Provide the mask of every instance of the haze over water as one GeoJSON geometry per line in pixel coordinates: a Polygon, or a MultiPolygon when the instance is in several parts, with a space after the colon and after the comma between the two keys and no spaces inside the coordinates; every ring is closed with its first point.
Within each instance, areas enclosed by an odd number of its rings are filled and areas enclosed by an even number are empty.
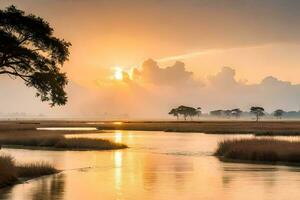
{"type": "MultiPolygon", "coordinates": [[[[194,199],[223,199],[227,200],[242,199],[250,200],[255,199],[275,200],[290,199],[297,199],[300,195],[300,176],[298,167],[229,163],[220,162],[216,157],[211,156],[219,141],[230,138],[237,138],[254,137],[250,135],[210,135],[198,133],[177,133],[130,131],[114,131],[106,133],[83,135],[79,137],[100,137],[127,144],[131,147],[125,150],[109,151],[89,151],[85,152],[75,151],[51,151],[4,149],[3,151],[15,157],[18,162],[23,162],[44,160],[49,162],[59,169],[64,169],[62,173],[52,176],[39,178],[14,187],[0,190],[0,199],[6,200],[15,199],[41,199],[45,200],[56,199],[70,200],[81,199],[129,200],[138,199],[152,200],[173,199],[179,200],[194,199]]],[[[295,136],[289,139],[298,140],[295,136]]],[[[76,135],[68,135],[73,138],[76,135]]]]}

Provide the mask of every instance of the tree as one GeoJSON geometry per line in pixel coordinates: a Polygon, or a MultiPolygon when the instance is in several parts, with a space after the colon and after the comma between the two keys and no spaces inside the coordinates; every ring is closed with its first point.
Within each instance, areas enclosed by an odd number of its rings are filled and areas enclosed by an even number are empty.
{"type": "Polygon", "coordinates": [[[273,115],[278,118],[281,119],[281,118],[284,113],[284,111],[280,109],[278,109],[274,111],[273,115]]]}
{"type": "Polygon", "coordinates": [[[221,117],[223,113],[223,110],[212,110],[214,111],[210,111],[210,115],[218,117],[221,117]]]}
{"type": "Polygon", "coordinates": [[[172,115],[177,117],[178,120],[179,115],[182,115],[184,119],[185,120],[186,120],[188,116],[189,117],[190,117],[192,121],[192,119],[194,116],[198,116],[198,118],[201,114],[201,110],[200,110],[201,108],[200,107],[196,108],[186,106],[182,105],[176,108],[171,109],[171,110],[168,114],[172,115]]]}
{"type": "Polygon", "coordinates": [[[237,118],[239,118],[241,116],[242,112],[239,108],[235,108],[237,109],[232,109],[231,111],[231,115],[237,118]]]}
{"type": "Polygon", "coordinates": [[[229,110],[223,110],[223,113],[226,118],[230,118],[231,116],[231,112],[233,111],[229,110]]]}
{"type": "Polygon", "coordinates": [[[256,120],[258,123],[259,118],[262,116],[264,116],[264,108],[262,107],[251,107],[250,112],[251,113],[255,115],[256,116],[256,120]]]}
{"type": "Polygon", "coordinates": [[[203,109],[201,107],[197,107],[196,111],[197,109],[197,113],[196,113],[199,119],[199,117],[200,117],[202,113],[201,109],[203,109]]]}
{"type": "Polygon", "coordinates": [[[180,106],[177,108],[178,114],[183,115],[184,120],[186,120],[187,116],[189,116],[189,107],[181,105],[182,106],[180,106]]]}
{"type": "Polygon", "coordinates": [[[194,116],[199,116],[199,110],[195,108],[191,107],[187,107],[187,111],[188,115],[190,118],[192,120],[194,116]]]}
{"type": "Polygon", "coordinates": [[[64,90],[67,83],[67,79],[66,74],[61,72],[59,67],[63,65],[66,60],[67,62],[69,55],[69,48],[71,44],[62,39],[57,38],[53,36],[53,28],[45,21],[41,18],[31,14],[27,16],[24,11],[18,9],[14,6],[10,6],[3,10],[0,10],[0,75],[7,75],[13,78],[20,78],[25,82],[26,86],[36,88],[36,95],[40,97],[42,101],[50,101],[50,106],[59,105],[64,105],[67,101],[67,96],[64,90]]]}
{"type": "Polygon", "coordinates": [[[179,114],[177,110],[177,108],[172,108],[174,109],[170,109],[172,110],[167,114],[172,115],[177,117],[177,121],[178,120],[179,116],[179,114]]]}

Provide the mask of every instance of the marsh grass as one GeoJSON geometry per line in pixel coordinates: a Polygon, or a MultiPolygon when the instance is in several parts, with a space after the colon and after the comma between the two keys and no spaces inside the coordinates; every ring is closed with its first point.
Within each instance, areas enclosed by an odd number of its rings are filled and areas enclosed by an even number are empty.
{"type": "Polygon", "coordinates": [[[56,149],[57,148],[70,149],[88,149],[101,150],[105,150],[118,149],[127,148],[126,144],[116,143],[109,140],[100,139],[84,138],[65,138],[60,140],[55,144],[56,149]]]}
{"type": "Polygon", "coordinates": [[[58,173],[59,171],[54,168],[54,167],[47,163],[42,162],[32,163],[17,165],[12,157],[8,155],[4,154],[0,155],[0,188],[12,185],[16,183],[21,179],[35,178],[37,177],[58,173]]]}
{"type": "Polygon", "coordinates": [[[7,155],[0,155],[0,188],[3,187],[14,184],[17,180],[17,176],[14,159],[11,156],[7,155]]]}
{"type": "Polygon", "coordinates": [[[300,131],[296,131],[294,132],[287,132],[289,133],[281,132],[259,132],[253,134],[256,136],[300,136],[300,131]]]}
{"type": "Polygon", "coordinates": [[[26,147],[34,147],[38,149],[47,149],[68,150],[107,150],[120,149],[127,148],[126,144],[116,143],[109,140],[89,138],[66,138],[63,136],[34,136],[30,136],[6,137],[0,137],[0,145],[7,145],[13,147],[19,148],[26,147]]]}
{"type": "Polygon", "coordinates": [[[218,147],[215,153],[216,156],[220,156],[225,159],[240,160],[258,162],[270,162],[274,163],[278,162],[289,163],[300,163],[300,142],[296,141],[288,141],[272,139],[257,139],[252,139],[227,140],[219,143],[218,147]]]}
{"type": "Polygon", "coordinates": [[[17,173],[18,177],[34,178],[36,177],[53,174],[60,172],[48,163],[44,162],[37,162],[35,163],[29,163],[17,165],[16,168],[17,173]]]}

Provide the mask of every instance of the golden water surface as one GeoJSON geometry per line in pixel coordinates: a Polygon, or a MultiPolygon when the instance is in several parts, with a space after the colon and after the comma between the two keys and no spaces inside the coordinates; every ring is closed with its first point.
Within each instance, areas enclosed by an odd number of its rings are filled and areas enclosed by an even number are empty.
{"type": "MultiPolygon", "coordinates": [[[[175,133],[132,131],[111,131],[113,132],[84,135],[78,137],[100,137],[128,144],[129,149],[113,151],[89,151],[85,152],[71,151],[55,151],[21,150],[5,149],[0,151],[11,154],[18,162],[45,161],[52,163],[56,168],[65,170],[61,173],[53,176],[48,176],[29,181],[24,184],[20,184],[13,187],[0,190],[0,199],[35,200],[63,199],[70,200],[91,200],[95,199],[108,200],[196,200],[200,199],[217,200],[245,200],[262,199],[266,200],[299,199],[300,195],[300,168],[294,167],[246,164],[222,163],[212,155],[219,141],[229,138],[253,137],[249,135],[210,135],[198,133],[175,133]]],[[[74,134],[67,137],[74,137],[74,134]]]]}

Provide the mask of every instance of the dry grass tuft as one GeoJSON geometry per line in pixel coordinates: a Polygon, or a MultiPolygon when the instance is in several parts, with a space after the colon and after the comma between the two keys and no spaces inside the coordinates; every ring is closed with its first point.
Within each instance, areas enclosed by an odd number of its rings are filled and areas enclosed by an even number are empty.
{"type": "Polygon", "coordinates": [[[116,143],[109,140],[100,139],[84,138],[65,138],[57,142],[55,145],[56,148],[71,149],[88,149],[101,150],[105,150],[118,149],[127,148],[127,146],[123,144],[119,143],[116,143]]]}
{"type": "Polygon", "coordinates": [[[7,155],[0,155],[0,188],[6,186],[11,185],[17,181],[17,175],[16,173],[14,160],[11,156],[7,155]]]}
{"type": "Polygon", "coordinates": [[[113,142],[109,140],[100,139],[86,138],[66,138],[62,136],[25,136],[27,137],[21,136],[17,136],[19,137],[1,137],[0,140],[0,145],[12,145],[28,147],[42,147],[58,149],[63,150],[109,150],[127,148],[127,146],[123,144],[113,142]]]}
{"type": "Polygon", "coordinates": [[[281,162],[296,163],[300,163],[300,142],[288,141],[272,139],[257,139],[252,139],[227,140],[219,143],[218,148],[215,153],[216,156],[221,156],[226,159],[230,159],[250,161],[269,162],[281,162]]]}
{"type": "Polygon", "coordinates": [[[20,177],[27,177],[32,178],[41,176],[46,175],[54,174],[58,172],[58,170],[48,163],[42,162],[39,162],[35,163],[30,163],[18,165],[16,167],[17,171],[17,175],[20,177]]]}
{"type": "Polygon", "coordinates": [[[37,163],[30,163],[26,164],[16,165],[14,160],[11,156],[3,154],[1,155],[0,156],[0,188],[3,187],[9,186],[15,184],[18,180],[20,178],[35,178],[40,176],[54,174],[59,172],[59,171],[49,164],[41,162],[37,163]]]}

